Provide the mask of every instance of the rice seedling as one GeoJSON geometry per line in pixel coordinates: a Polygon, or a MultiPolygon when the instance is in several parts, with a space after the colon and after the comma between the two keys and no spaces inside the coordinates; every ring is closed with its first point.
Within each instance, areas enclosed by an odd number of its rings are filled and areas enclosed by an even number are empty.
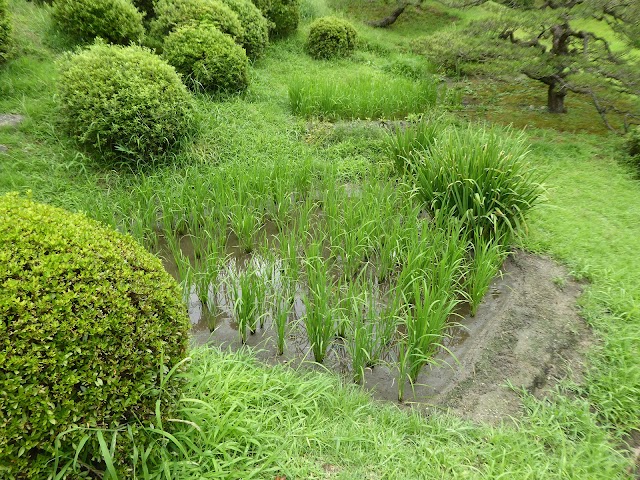
{"type": "Polygon", "coordinates": [[[323,362],[329,347],[335,334],[335,312],[331,305],[332,295],[332,284],[327,263],[323,261],[321,255],[323,238],[313,240],[309,245],[305,261],[307,276],[307,291],[303,297],[305,308],[304,323],[315,361],[319,363],[323,362]]]}
{"type": "Polygon", "coordinates": [[[257,267],[250,263],[244,270],[236,273],[231,272],[228,276],[228,289],[231,295],[231,299],[234,314],[238,327],[242,344],[246,343],[247,337],[247,328],[252,335],[256,333],[258,327],[259,317],[264,313],[263,310],[265,295],[265,285],[259,275],[257,267]]]}
{"type": "Polygon", "coordinates": [[[350,289],[350,293],[347,299],[349,324],[346,345],[351,358],[354,383],[362,384],[364,379],[364,371],[367,366],[371,366],[375,363],[374,354],[376,347],[378,319],[377,305],[372,286],[359,279],[353,283],[354,289],[350,289]]]}
{"type": "Polygon", "coordinates": [[[249,253],[255,248],[256,241],[256,237],[262,224],[261,219],[257,211],[251,204],[234,203],[229,206],[229,218],[231,229],[237,237],[240,245],[244,252],[249,253]]]}
{"type": "Polygon", "coordinates": [[[414,282],[413,287],[412,307],[409,315],[406,319],[406,326],[407,340],[406,347],[408,379],[414,384],[422,368],[436,352],[442,338],[447,319],[454,311],[456,306],[459,302],[453,294],[434,285],[423,278],[422,282],[414,282]]]}
{"type": "Polygon", "coordinates": [[[416,114],[431,110],[444,96],[445,88],[439,85],[433,77],[414,81],[397,77],[377,75],[346,75],[336,78],[300,77],[289,84],[289,101],[293,113],[304,117],[317,116],[328,120],[347,119],[376,119],[380,118],[391,119],[405,118],[408,114],[416,114]]]}
{"type": "Polygon", "coordinates": [[[440,210],[446,215],[461,219],[469,230],[481,228],[487,233],[499,236],[506,232],[513,234],[526,225],[526,214],[539,203],[542,192],[540,181],[541,177],[537,170],[525,160],[528,152],[522,136],[508,136],[494,129],[477,131],[474,126],[463,130],[449,129],[442,133],[419,164],[417,178],[420,195],[431,215],[440,210]]]}
{"type": "Polygon", "coordinates": [[[491,282],[498,272],[504,260],[508,254],[504,246],[500,243],[500,239],[489,239],[482,232],[476,230],[473,234],[473,256],[468,269],[464,286],[466,295],[469,300],[471,317],[475,315],[478,307],[488,289],[491,282]]]}

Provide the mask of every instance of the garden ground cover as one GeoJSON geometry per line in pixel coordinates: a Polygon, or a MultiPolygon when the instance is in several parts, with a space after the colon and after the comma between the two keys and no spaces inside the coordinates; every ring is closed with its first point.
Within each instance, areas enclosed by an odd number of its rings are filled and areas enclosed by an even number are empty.
{"type": "MultiPolygon", "coordinates": [[[[490,426],[464,421],[441,412],[425,417],[376,403],[356,388],[341,385],[336,377],[261,366],[245,353],[230,354],[208,349],[194,350],[187,380],[182,419],[210,427],[197,434],[190,425],[178,426],[176,437],[187,450],[187,456],[175,445],[155,450],[157,464],[172,471],[172,478],[232,477],[351,478],[495,478],[502,475],[514,478],[624,478],[631,463],[618,448],[626,435],[639,425],[640,371],[635,355],[640,338],[640,267],[637,253],[640,241],[639,183],[613,160],[615,153],[607,140],[536,130],[530,132],[531,158],[547,173],[548,203],[535,212],[523,247],[550,254],[569,266],[575,275],[591,282],[582,298],[583,314],[593,329],[596,341],[590,352],[590,369],[581,385],[566,382],[549,400],[537,400],[522,391],[524,409],[512,425],[490,426]]],[[[374,170],[382,177],[390,171],[378,132],[361,124],[330,126],[300,120],[289,113],[287,86],[292,75],[318,75],[335,68],[373,73],[390,65],[386,54],[366,52],[335,64],[316,63],[302,55],[302,35],[272,45],[265,59],[254,65],[254,82],[245,97],[218,104],[203,96],[197,99],[203,127],[194,146],[171,165],[154,172],[166,188],[196,164],[205,172],[226,165],[267,164],[283,158],[296,167],[332,163],[344,182],[357,182],[374,170]]],[[[123,229],[132,210],[126,205],[127,193],[143,184],[145,173],[120,174],[96,166],[59,135],[56,128],[54,63],[60,48],[55,41],[44,41],[49,19],[46,9],[15,0],[11,4],[16,14],[22,54],[0,72],[0,111],[25,115],[25,121],[16,128],[0,127],[0,143],[9,149],[0,155],[0,191],[31,190],[35,199],[85,212],[123,229]]],[[[415,60],[395,52],[405,63],[415,60]]]]}

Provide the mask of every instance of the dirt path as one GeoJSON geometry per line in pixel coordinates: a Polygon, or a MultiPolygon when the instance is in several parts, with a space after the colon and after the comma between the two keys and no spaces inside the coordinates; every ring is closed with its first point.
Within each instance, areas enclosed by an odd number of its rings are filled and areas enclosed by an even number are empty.
{"type": "MultiPolygon", "coordinates": [[[[576,303],[581,291],[581,285],[569,278],[567,270],[547,258],[520,251],[509,257],[503,268],[504,276],[494,281],[485,301],[475,317],[467,317],[461,322],[467,330],[468,336],[458,336],[462,341],[448,347],[459,363],[455,363],[451,355],[441,354],[438,359],[451,365],[427,369],[419,379],[420,384],[408,400],[428,403],[436,408],[447,409],[465,418],[492,423],[518,414],[521,405],[518,395],[506,385],[509,381],[515,388],[523,388],[536,395],[542,394],[570,372],[573,378],[579,380],[584,368],[584,354],[594,338],[584,321],[578,314],[576,303]]],[[[394,397],[379,385],[373,380],[379,374],[372,372],[369,384],[374,387],[381,397],[394,397]]]]}

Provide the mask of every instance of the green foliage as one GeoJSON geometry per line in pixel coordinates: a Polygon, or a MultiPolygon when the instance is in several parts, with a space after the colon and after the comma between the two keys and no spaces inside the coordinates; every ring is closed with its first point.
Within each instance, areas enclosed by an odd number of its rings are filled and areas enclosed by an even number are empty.
{"type": "Polygon", "coordinates": [[[206,23],[188,25],[180,27],[169,35],[166,40],[163,54],[167,61],[176,68],[178,72],[185,76],[190,86],[213,92],[223,92],[232,93],[244,91],[248,85],[248,60],[244,50],[234,42],[232,38],[220,32],[214,25],[206,23]]]}
{"type": "Polygon", "coordinates": [[[268,23],[258,8],[249,0],[222,0],[224,4],[236,13],[243,28],[243,32],[238,42],[243,46],[249,59],[254,60],[262,56],[268,43],[268,23]]]}
{"type": "Polygon", "coordinates": [[[293,114],[305,116],[317,116],[328,120],[345,119],[374,119],[378,118],[393,119],[403,118],[410,114],[416,114],[431,110],[445,96],[435,80],[428,78],[418,82],[402,78],[382,77],[371,75],[343,75],[336,78],[326,77],[320,78],[300,78],[289,84],[289,100],[293,114]]]}
{"type": "Polygon", "coordinates": [[[313,57],[317,59],[327,59],[337,57],[342,57],[350,55],[356,47],[357,33],[351,22],[335,17],[324,17],[316,20],[311,24],[307,41],[305,46],[308,53],[313,57]]]}
{"type": "Polygon", "coordinates": [[[444,29],[428,36],[415,39],[411,44],[411,48],[414,53],[425,56],[428,61],[442,72],[449,75],[468,75],[504,72],[507,64],[514,70],[514,62],[531,53],[526,51],[520,52],[515,51],[513,47],[494,36],[491,36],[478,25],[462,29],[444,29]]]}
{"type": "Polygon", "coordinates": [[[257,6],[264,16],[269,22],[269,33],[270,37],[284,37],[294,32],[298,27],[300,16],[300,9],[299,0],[253,0],[253,3],[257,6]]]}
{"type": "Polygon", "coordinates": [[[144,30],[142,23],[143,17],[130,0],[56,0],[54,4],[53,17],[60,29],[80,43],[89,43],[99,37],[111,43],[126,45],[132,42],[139,42],[143,36],[144,30]]]}
{"type": "Polygon", "coordinates": [[[190,23],[208,22],[218,28],[221,32],[230,35],[235,41],[243,38],[244,31],[240,20],[235,12],[222,2],[215,0],[158,0],[155,7],[156,19],[150,24],[151,35],[156,39],[161,41],[167,35],[177,28],[190,23]]]}
{"type": "Polygon", "coordinates": [[[167,415],[171,414],[178,392],[175,381],[161,386],[162,375],[183,359],[188,343],[188,322],[176,285],[157,259],[132,240],[83,216],[37,203],[13,193],[0,198],[0,319],[0,477],[10,479],[47,478],[56,436],[75,427],[121,427],[133,420],[145,421],[155,415],[156,402],[161,401],[167,415]]]}
{"type": "Polygon", "coordinates": [[[8,0],[0,0],[0,64],[6,59],[9,49],[12,29],[10,15],[8,7],[8,0]]]}
{"type": "Polygon", "coordinates": [[[540,176],[536,169],[526,161],[527,149],[521,136],[513,138],[498,130],[479,130],[473,127],[459,130],[446,129],[424,153],[421,160],[416,164],[419,193],[431,213],[435,214],[440,211],[462,220],[469,229],[480,229],[498,236],[504,233],[513,234],[526,224],[527,213],[539,202],[541,194],[540,176]]]}
{"type": "Polygon", "coordinates": [[[629,162],[635,165],[640,169],[640,126],[636,126],[627,133],[625,141],[625,152],[628,157],[629,162]]]}
{"type": "Polygon", "coordinates": [[[85,50],[66,57],[64,62],[60,92],[60,101],[63,124],[70,135],[81,145],[101,159],[112,161],[120,159],[130,161],[148,161],[160,157],[169,151],[190,132],[192,121],[192,101],[188,92],[173,68],[144,48],[134,46],[128,47],[110,46],[98,43],[85,50]]]}
{"type": "Polygon", "coordinates": [[[154,0],[132,0],[134,4],[139,11],[145,15],[145,19],[149,19],[155,17],[154,4],[154,0]]]}

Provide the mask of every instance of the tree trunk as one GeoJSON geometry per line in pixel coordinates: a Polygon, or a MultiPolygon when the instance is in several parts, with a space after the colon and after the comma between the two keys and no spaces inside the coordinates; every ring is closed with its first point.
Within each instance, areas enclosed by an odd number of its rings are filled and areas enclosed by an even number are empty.
{"type": "Polygon", "coordinates": [[[399,17],[405,10],[410,3],[404,2],[398,6],[390,15],[380,20],[376,21],[372,21],[368,22],[369,25],[374,27],[381,28],[386,28],[392,25],[399,17]]]}
{"type": "Polygon", "coordinates": [[[556,84],[550,84],[548,90],[548,109],[550,113],[566,113],[567,111],[564,102],[567,93],[565,89],[556,90],[556,84]]]}

